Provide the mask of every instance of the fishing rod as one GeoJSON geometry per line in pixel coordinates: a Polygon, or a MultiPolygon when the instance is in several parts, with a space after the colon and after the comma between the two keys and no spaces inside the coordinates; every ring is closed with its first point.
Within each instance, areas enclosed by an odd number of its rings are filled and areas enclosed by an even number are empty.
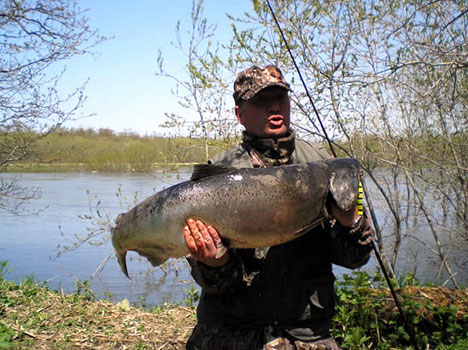
{"type": "MultiPolygon", "coordinates": [[[[304,79],[299,68],[278,20],[272,7],[269,0],[265,0],[267,4],[289,54],[300,79],[307,96],[313,109],[315,115],[319,123],[324,136],[334,157],[337,158],[337,155],[316,107],[310,94],[304,79]]],[[[404,327],[409,335],[415,349],[415,350],[419,349],[413,329],[410,325],[399,301],[380,253],[374,240],[372,240],[372,248],[379,264],[396,306],[403,321],[404,327]]],[[[365,196],[372,223],[379,237],[382,237],[379,225],[365,184],[364,178],[361,177],[362,189],[365,196]]]]}

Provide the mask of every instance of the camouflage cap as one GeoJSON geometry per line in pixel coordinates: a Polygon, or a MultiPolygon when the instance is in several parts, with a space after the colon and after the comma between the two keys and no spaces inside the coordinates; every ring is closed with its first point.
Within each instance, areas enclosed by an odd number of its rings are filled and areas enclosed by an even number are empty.
{"type": "Polygon", "coordinates": [[[268,65],[264,67],[253,66],[239,73],[234,83],[234,92],[233,96],[236,103],[240,100],[248,100],[255,96],[261,90],[268,87],[275,86],[283,88],[290,91],[290,85],[286,81],[279,68],[273,65],[268,65]]]}

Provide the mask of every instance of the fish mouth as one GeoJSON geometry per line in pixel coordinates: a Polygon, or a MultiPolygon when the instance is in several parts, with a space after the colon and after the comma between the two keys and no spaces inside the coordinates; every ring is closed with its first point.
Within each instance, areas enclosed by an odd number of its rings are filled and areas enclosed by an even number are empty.
{"type": "Polygon", "coordinates": [[[116,253],[116,256],[122,272],[124,273],[126,277],[130,279],[128,272],[126,261],[126,257],[127,251],[122,249],[121,248],[120,244],[118,244],[118,240],[117,237],[116,232],[118,225],[122,218],[123,214],[120,214],[117,219],[117,225],[112,228],[111,229],[112,240],[112,244],[116,253]]]}
{"type": "Polygon", "coordinates": [[[130,278],[128,272],[126,261],[126,256],[127,252],[126,251],[122,252],[124,253],[116,252],[116,255],[117,259],[122,271],[129,280],[130,278]]]}
{"type": "Polygon", "coordinates": [[[112,242],[114,249],[116,253],[116,257],[123,273],[128,279],[131,279],[129,275],[127,266],[126,261],[126,256],[128,251],[134,251],[141,255],[145,257],[150,261],[153,266],[158,266],[165,262],[169,258],[162,253],[161,252],[161,247],[157,246],[142,246],[137,244],[139,243],[134,241],[132,242],[122,242],[121,236],[118,232],[116,235],[116,226],[111,230],[112,236],[112,242]]]}

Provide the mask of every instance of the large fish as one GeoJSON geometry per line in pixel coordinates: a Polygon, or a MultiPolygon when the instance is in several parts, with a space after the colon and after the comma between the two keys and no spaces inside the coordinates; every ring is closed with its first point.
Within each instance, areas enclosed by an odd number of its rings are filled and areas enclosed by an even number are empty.
{"type": "Polygon", "coordinates": [[[329,194],[333,197],[339,207],[347,211],[356,203],[359,180],[359,164],[356,159],[342,158],[271,168],[225,168],[209,164],[196,166],[191,179],[154,194],[124,214],[120,214],[112,231],[112,240],[120,266],[128,278],[128,273],[125,259],[127,251],[135,251],[144,256],[156,267],[171,257],[181,257],[189,253],[184,240],[183,230],[187,218],[201,219],[205,224],[214,226],[219,232],[226,246],[234,248],[251,248],[278,245],[295,239],[327,219],[325,203],[329,194]]]}

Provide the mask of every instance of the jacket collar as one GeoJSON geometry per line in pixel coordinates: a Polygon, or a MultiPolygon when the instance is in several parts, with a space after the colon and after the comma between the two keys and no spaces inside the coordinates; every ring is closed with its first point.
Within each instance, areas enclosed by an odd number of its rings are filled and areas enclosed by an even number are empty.
{"type": "Polygon", "coordinates": [[[295,149],[295,138],[296,134],[295,131],[290,129],[285,137],[277,138],[259,138],[249,134],[244,131],[243,134],[243,145],[251,157],[252,163],[254,167],[268,167],[280,165],[289,164],[292,162],[292,155],[295,149]]]}

